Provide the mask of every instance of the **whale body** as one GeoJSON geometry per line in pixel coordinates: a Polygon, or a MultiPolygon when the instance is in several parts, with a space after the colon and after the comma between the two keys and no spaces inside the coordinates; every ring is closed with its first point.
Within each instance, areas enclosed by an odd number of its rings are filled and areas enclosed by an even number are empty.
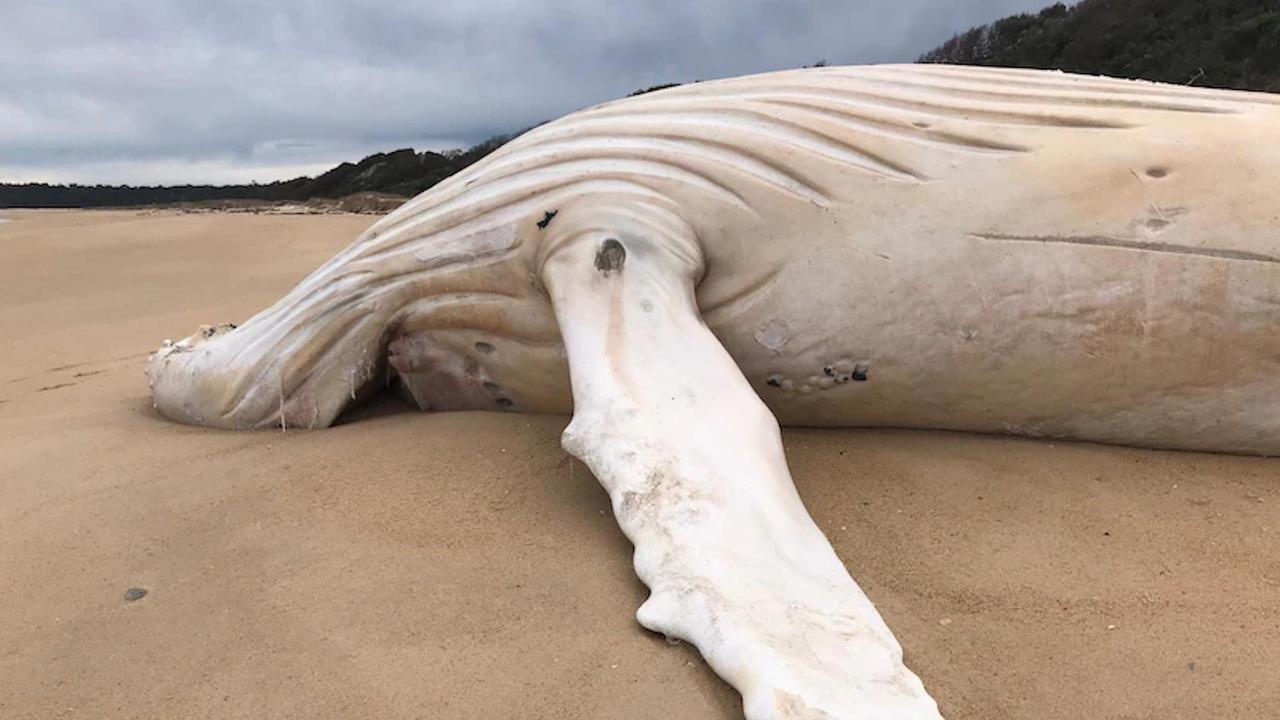
{"type": "Polygon", "coordinates": [[[173,420],[227,429],[325,427],[353,402],[394,384],[421,409],[574,413],[562,445],[589,466],[609,494],[620,526],[635,546],[635,569],[652,593],[636,615],[645,628],[694,643],[712,668],[742,693],[748,719],[938,720],[940,713],[883,621],[808,515],[786,469],[777,424],[940,428],[1158,447],[1274,455],[1280,451],[1280,99],[1274,96],[1024,70],[915,65],[807,69],[693,84],[595,106],[534,129],[392,212],[274,305],[240,325],[210,325],[154,354],[148,369],[157,410],[173,420]]]}

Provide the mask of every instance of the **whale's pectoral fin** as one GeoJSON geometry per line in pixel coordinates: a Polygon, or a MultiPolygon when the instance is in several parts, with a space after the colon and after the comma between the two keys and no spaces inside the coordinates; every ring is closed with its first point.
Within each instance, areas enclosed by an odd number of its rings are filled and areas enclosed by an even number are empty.
{"type": "Polygon", "coordinates": [[[618,523],[635,546],[634,567],[652,593],[636,615],[645,628],[694,643],[714,670],[742,693],[747,718],[856,718],[860,720],[935,720],[941,716],[918,678],[904,665],[899,644],[809,516],[794,487],[785,460],[776,421],[700,317],[693,292],[697,271],[686,258],[642,239],[594,232],[580,235],[553,252],[542,267],[568,353],[576,411],[563,439],[564,447],[588,465],[609,493],[618,523]]]}

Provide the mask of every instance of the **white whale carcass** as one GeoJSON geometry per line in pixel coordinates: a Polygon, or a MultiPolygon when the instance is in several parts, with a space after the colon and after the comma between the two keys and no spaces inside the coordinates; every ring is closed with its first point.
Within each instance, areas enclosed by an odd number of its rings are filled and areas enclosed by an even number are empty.
{"type": "Polygon", "coordinates": [[[1073,438],[1108,443],[1263,454],[1280,453],[1280,98],[1038,71],[916,65],[807,69],[694,84],[596,106],[535,129],[393,212],[273,306],[238,327],[210,326],[157,352],[148,367],[157,409],[177,421],[227,428],[326,427],[349,403],[393,381],[422,408],[573,412],[563,445],[591,468],[610,495],[619,524],[635,545],[635,569],[652,594],[636,615],[644,627],[694,643],[715,671],[742,692],[747,718],[937,719],[937,706],[903,663],[899,645],[808,515],[791,482],[777,424],[921,427],[1073,438]]]}

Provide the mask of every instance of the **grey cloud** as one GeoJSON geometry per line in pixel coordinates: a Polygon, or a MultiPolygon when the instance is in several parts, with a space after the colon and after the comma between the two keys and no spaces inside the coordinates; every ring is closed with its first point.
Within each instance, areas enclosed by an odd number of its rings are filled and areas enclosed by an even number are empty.
{"type": "Polygon", "coordinates": [[[611,3],[586,0],[427,2],[396,0],[255,2],[170,0],[94,1],[50,0],[9,7],[0,26],[0,181],[44,177],[67,181],[220,181],[319,166],[394,147],[442,148],[475,142],[651,85],[795,67],[824,58],[834,64],[909,61],[956,32],[1010,13],[1038,9],[1046,0],[865,0],[861,2],[689,0],[685,2],[611,3]]]}

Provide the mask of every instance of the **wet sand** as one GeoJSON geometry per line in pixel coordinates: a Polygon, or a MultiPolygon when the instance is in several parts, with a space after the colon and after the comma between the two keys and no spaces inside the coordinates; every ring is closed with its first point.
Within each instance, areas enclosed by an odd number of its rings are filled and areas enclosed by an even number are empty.
{"type": "MultiPolygon", "coordinates": [[[[685,646],[671,647],[633,622],[646,591],[631,574],[629,545],[614,525],[604,492],[557,444],[567,418],[475,413],[428,415],[382,399],[325,431],[232,433],[173,425],[152,413],[141,367],[162,338],[185,336],[202,322],[240,321],[271,302],[371,223],[370,216],[3,211],[0,248],[0,718],[741,718],[739,699],[685,646]]],[[[949,720],[1264,719],[1280,715],[1280,461],[928,432],[787,429],[784,439],[800,493],[852,573],[877,604],[949,720]]]]}

